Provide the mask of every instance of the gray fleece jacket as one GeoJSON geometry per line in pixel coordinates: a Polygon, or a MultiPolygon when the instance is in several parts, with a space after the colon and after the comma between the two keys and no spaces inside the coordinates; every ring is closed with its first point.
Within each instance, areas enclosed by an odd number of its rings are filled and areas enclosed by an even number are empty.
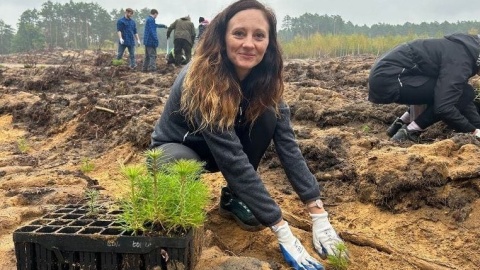
{"type": "MultiPolygon", "coordinates": [[[[180,112],[180,101],[183,88],[183,82],[189,66],[188,64],[179,74],[171,89],[170,94],[160,118],[156,124],[151,137],[151,148],[167,143],[178,143],[189,144],[201,141],[206,142],[220,170],[233,193],[243,201],[262,225],[269,227],[274,225],[282,219],[282,214],[280,208],[270,196],[257,172],[249,162],[247,155],[244,153],[242,145],[234,130],[218,131],[206,129],[196,133],[187,123],[186,119],[180,112]]],[[[293,130],[290,123],[290,109],[283,101],[279,107],[280,113],[274,133],[273,139],[278,156],[290,182],[304,204],[321,197],[319,186],[315,178],[309,170],[302,154],[295,139],[293,130]]]]}

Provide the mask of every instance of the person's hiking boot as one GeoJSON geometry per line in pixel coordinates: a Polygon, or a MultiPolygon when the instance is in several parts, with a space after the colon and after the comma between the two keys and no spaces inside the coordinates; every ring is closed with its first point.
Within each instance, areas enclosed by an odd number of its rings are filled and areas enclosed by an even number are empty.
{"type": "Polygon", "coordinates": [[[392,141],[397,142],[403,142],[409,140],[413,142],[418,143],[420,142],[420,139],[421,131],[413,130],[408,130],[405,124],[404,126],[397,131],[391,138],[392,141]]]}
{"type": "Polygon", "coordinates": [[[405,123],[398,117],[397,117],[393,123],[389,126],[386,132],[389,137],[391,137],[395,135],[398,131],[399,130],[402,128],[405,123]]]}
{"type": "Polygon", "coordinates": [[[219,210],[220,215],[226,217],[235,219],[236,223],[243,229],[249,231],[257,231],[261,230],[265,228],[255,217],[251,212],[249,208],[237,197],[232,193],[228,187],[222,187],[221,194],[219,210]]]}

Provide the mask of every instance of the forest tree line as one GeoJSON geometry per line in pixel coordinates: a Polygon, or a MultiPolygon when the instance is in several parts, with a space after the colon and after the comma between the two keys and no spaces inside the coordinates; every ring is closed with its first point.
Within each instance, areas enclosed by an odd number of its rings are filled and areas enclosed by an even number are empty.
{"type": "MultiPolygon", "coordinates": [[[[109,12],[96,3],[72,2],[62,4],[49,1],[43,3],[40,9],[28,9],[22,13],[18,21],[16,30],[11,26],[0,20],[0,54],[4,54],[56,48],[69,49],[95,49],[114,48],[117,41],[116,28],[116,21],[124,15],[124,11],[115,9],[109,12]]],[[[337,56],[346,54],[369,53],[373,52],[380,53],[397,42],[419,37],[440,37],[446,34],[457,32],[478,34],[480,29],[480,22],[475,21],[441,22],[435,22],[415,24],[406,22],[402,25],[393,25],[382,23],[370,25],[357,25],[345,20],[340,15],[323,15],[306,13],[298,17],[285,16],[279,26],[278,36],[286,52],[298,56],[290,51],[300,44],[310,43],[319,41],[323,43],[331,41],[337,48],[329,48],[329,55],[337,56]],[[379,40],[388,40],[391,42],[379,47],[364,49],[364,45],[360,46],[360,42],[365,43],[365,39],[375,42],[379,40]],[[346,45],[346,41],[353,44],[346,45]]],[[[140,10],[135,10],[134,18],[137,24],[137,31],[141,37],[143,34],[145,18],[149,15],[150,9],[146,8],[140,10]]],[[[160,39],[160,48],[166,48],[166,38],[160,39]]],[[[166,29],[158,29],[160,37],[165,36],[166,29]]]]}
{"type": "Polygon", "coordinates": [[[329,35],[363,35],[372,38],[382,36],[404,36],[415,35],[429,37],[439,37],[448,34],[459,32],[465,33],[478,34],[480,30],[480,22],[474,21],[464,21],[452,23],[445,21],[441,23],[437,22],[415,24],[407,22],[402,25],[394,25],[383,23],[373,24],[372,26],[362,25],[364,26],[355,25],[349,21],[344,21],[340,15],[322,15],[306,13],[298,17],[285,16],[282,22],[282,26],[279,32],[279,36],[282,40],[287,42],[299,36],[305,38],[309,37],[316,34],[329,35]]]}

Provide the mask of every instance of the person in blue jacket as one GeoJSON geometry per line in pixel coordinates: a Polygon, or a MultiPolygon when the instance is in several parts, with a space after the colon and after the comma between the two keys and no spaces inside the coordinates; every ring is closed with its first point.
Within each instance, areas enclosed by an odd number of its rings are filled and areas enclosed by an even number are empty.
{"type": "Polygon", "coordinates": [[[125,10],[125,16],[117,20],[117,33],[119,40],[119,45],[118,49],[117,60],[122,59],[125,49],[128,49],[129,55],[129,65],[132,69],[136,68],[135,49],[135,40],[140,47],[141,42],[138,34],[135,21],[132,19],[134,12],[130,7],[125,10]]]}
{"type": "Polygon", "coordinates": [[[295,269],[323,269],[322,265],[309,254],[297,237],[293,234],[278,205],[269,194],[257,171],[260,162],[272,140],[289,181],[305,206],[312,220],[313,243],[320,256],[337,253],[337,244],[343,243],[330,223],[327,213],[322,204],[318,182],[310,171],[296,141],[290,121],[290,111],[283,99],[284,84],[282,75],[283,61],[277,38],[275,14],[257,0],[241,0],[231,4],[211,21],[208,31],[204,32],[192,61],[183,68],[174,83],[164,108],[151,136],[151,148],[159,148],[164,152],[165,162],[180,159],[192,159],[205,162],[205,169],[211,172],[221,171],[228,185],[222,188],[219,209],[221,215],[234,219],[242,229],[253,231],[269,227],[278,239],[280,249],[286,261],[295,269]]]}
{"type": "Polygon", "coordinates": [[[426,105],[424,110],[417,116],[411,118],[412,111],[408,111],[398,118],[394,122],[387,130],[387,134],[396,142],[409,141],[420,142],[420,135],[424,130],[438,121],[442,121],[456,131],[473,134],[476,138],[480,138],[480,116],[474,103],[475,91],[471,84],[469,84],[469,79],[479,73],[480,59],[480,36],[457,33],[440,38],[418,39],[398,46],[378,59],[372,67],[369,78],[369,94],[368,98],[371,102],[379,104],[394,103],[418,106],[426,105]]]}
{"type": "Polygon", "coordinates": [[[157,49],[159,42],[157,31],[157,28],[167,28],[167,26],[163,24],[156,24],[155,20],[158,16],[158,12],[156,9],[152,9],[149,16],[146,19],[144,34],[145,55],[143,65],[142,72],[152,72],[156,71],[156,67],[157,49]]]}

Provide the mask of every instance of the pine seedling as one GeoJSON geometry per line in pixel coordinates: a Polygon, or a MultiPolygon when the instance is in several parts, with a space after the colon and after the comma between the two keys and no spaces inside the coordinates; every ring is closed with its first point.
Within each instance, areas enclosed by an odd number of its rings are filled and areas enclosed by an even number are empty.
{"type": "Polygon", "coordinates": [[[336,254],[326,256],[329,263],[333,270],[345,270],[348,268],[349,260],[348,262],[347,249],[345,243],[341,242],[335,245],[337,252],[336,254]]]}
{"type": "Polygon", "coordinates": [[[161,169],[163,160],[162,161],[163,152],[161,149],[155,148],[156,149],[152,149],[145,151],[146,165],[148,171],[152,174],[158,173],[161,169]]]}
{"type": "Polygon", "coordinates": [[[127,229],[131,230],[135,233],[145,230],[144,225],[146,219],[143,206],[144,204],[142,199],[140,196],[143,189],[141,184],[145,181],[144,176],[144,167],[139,166],[130,165],[132,166],[122,166],[121,171],[122,175],[129,181],[129,192],[126,198],[122,200],[123,211],[121,216],[121,220],[124,224],[127,229]]]}
{"type": "Polygon", "coordinates": [[[89,188],[85,190],[85,196],[87,200],[87,210],[88,208],[87,216],[93,216],[98,214],[99,210],[99,206],[98,201],[100,194],[100,193],[98,190],[89,188]]]}
{"type": "Polygon", "coordinates": [[[169,196],[166,211],[167,220],[165,226],[170,230],[177,230],[182,228],[199,227],[205,222],[205,214],[203,210],[208,202],[208,190],[206,186],[200,179],[203,171],[203,164],[197,161],[191,160],[180,160],[175,162],[166,168],[168,176],[167,180],[172,191],[173,196],[169,196]]]}
{"type": "Polygon", "coordinates": [[[200,179],[204,164],[193,160],[181,160],[165,164],[160,150],[149,150],[145,152],[146,160],[144,166],[122,166],[122,174],[129,180],[130,188],[127,196],[122,202],[123,211],[121,219],[126,228],[135,232],[161,229],[167,234],[184,232],[193,227],[200,227],[205,222],[205,208],[208,202],[209,194],[208,188],[200,179]]]}
{"type": "MultiPolygon", "coordinates": [[[[150,215],[150,220],[154,223],[159,224],[164,218],[164,205],[160,205],[165,201],[160,197],[166,195],[161,191],[166,189],[163,186],[164,182],[162,180],[166,176],[162,173],[163,161],[162,157],[164,152],[160,149],[156,148],[145,151],[146,165],[147,170],[151,178],[153,187],[151,189],[146,186],[145,191],[151,191],[151,194],[145,194],[145,197],[149,199],[152,203],[147,206],[147,210],[150,215]]],[[[146,183],[148,187],[149,182],[146,182],[146,183]]]]}

